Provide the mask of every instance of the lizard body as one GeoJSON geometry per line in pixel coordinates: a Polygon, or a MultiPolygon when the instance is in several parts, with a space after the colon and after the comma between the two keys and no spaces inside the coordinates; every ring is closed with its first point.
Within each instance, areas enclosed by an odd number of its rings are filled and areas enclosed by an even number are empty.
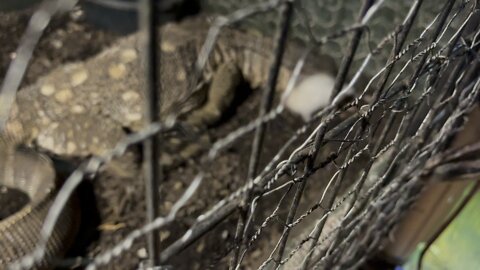
{"type": "MultiPolygon", "coordinates": [[[[138,131],[144,124],[143,110],[145,99],[143,92],[143,74],[138,47],[138,33],[120,40],[113,46],[96,56],[88,60],[59,67],[18,93],[15,105],[7,123],[6,134],[21,143],[36,145],[55,154],[82,157],[93,154],[100,155],[111,149],[125,136],[127,131],[138,131]]],[[[161,118],[173,113],[191,115],[189,122],[196,126],[207,125],[215,122],[231,102],[235,88],[243,78],[254,88],[265,87],[270,66],[273,43],[270,39],[230,29],[223,29],[207,62],[199,83],[191,80],[199,50],[203,44],[208,28],[208,23],[202,18],[194,18],[178,24],[168,24],[161,28],[162,38],[160,47],[161,118]],[[198,87],[205,88],[207,94],[191,94],[198,87]]],[[[287,48],[286,56],[281,67],[277,89],[284,89],[301,51],[299,47],[287,48]]],[[[332,72],[334,68],[332,62],[324,59],[323,61],[309,61],[306,65],[304,74],[320,70],[332,72]]]]}

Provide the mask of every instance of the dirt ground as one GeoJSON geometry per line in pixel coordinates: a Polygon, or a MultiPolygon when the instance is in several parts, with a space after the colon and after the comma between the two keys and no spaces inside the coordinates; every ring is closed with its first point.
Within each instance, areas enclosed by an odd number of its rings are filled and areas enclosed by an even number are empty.
{"type": "MultiPolygon", "coordinates": [[[[60,16],[54,19],[51,23],[37,47],[23,82],[23,86],[32,82],[37,78],[62,63],[82,60],[97,53],[103,48],[107,46],[116,38],[117,34],[97,30],[92,26],[86,23],[82,17],[82,13],[78,10],[65,15],[60,16]]],[[[3,83],[3,78],[11,59],[15,57],[15,51],[23,35],[33,10],[24,10],[26,11],[6,12],[0,12],[0,83],[3,83]]]]}

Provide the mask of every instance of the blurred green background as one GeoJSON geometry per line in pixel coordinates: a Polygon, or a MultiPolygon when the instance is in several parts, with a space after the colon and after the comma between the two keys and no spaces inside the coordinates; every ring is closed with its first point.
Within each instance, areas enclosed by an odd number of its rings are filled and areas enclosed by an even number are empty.
{"type": "MultiPolygon", "coordinates": [[[[458,216],[435,242],[425,255],[423,263],[423,270],[480,270],[480,193],[477,193],[458,216]]],[[[404,266],[404,270],[415,270],[420,252],[423,248],[424,244],[420,244],[417,248],[416,252],[412,255],[410,259],[404,266]]]]}

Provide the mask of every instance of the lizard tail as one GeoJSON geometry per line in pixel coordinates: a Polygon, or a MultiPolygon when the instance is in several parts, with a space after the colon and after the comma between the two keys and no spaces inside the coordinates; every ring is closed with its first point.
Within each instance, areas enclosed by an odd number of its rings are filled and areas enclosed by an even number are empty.
{"type": "MultiPolygon", "coordinates": [[[[46,156],[29,151],[0,145],[1,158],[0,163],[0,203],[2,207],[0,211],[0,265],[5,266],[20,259],[24,256],[34,251],[39,238],[42,225],[53,201],[56,189],[55,174],[51,161],[46,156]]],[[[50,238],[47,243],[44,258],[29,269],[47,269],[52,268],[53,259],[60,257],[70,245],[78,228],[78,216],[73,208],[74,201],[70,200],[63,210],[50,238]]]]}

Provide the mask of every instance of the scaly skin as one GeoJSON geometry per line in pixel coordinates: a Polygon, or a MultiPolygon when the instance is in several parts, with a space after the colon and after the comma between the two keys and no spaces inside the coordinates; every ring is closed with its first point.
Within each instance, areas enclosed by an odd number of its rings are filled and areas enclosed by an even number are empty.
{"type": "MultiPolygon", "coordinates": [[[[139,62],[140,54],[137,48],[137,35],[132,35],[120,40],[112,47],[85,62],[70,64],[56,69],[30,86],[20,91],[7,123],[7,134],[18,142],[29,145],[33,144],[57,155],[82,157],[93,154],[100,155],[113,148],[126,134],[126,130],[139,131],[144,123],[143,111],[145,100],[142,90],[144,72],[139,62]]],[[[271,40],[229,29],[223,30],[201,77],[201,82],[205,85],[204,90],[209,90],[205,100],[205,95],[191,94],[191,90],[197,87],[191,79],[198,53],[204,40],[208,24],[202,19],[197,18],[178,24],[168,24],[162,28],[160,82],[161,80],[161,118],[171,113],[186,115],[187,121],[196,126],[208,125],[215,122],[230,104],[236,87],[243,77],[254,88],[264,86],[267,80],[272,44],[271,40]]],[[[284,89],[296,61],[300,55],[300,49],[293,47],[288,50],[280,71],[278,89],[284,89]]],[[[305,74],[320,70],[333,71],[333,63],[326,61],[311,61],[306,64],[305,74]]]]}
{"type": "MultiPolygon", "coordinates": [[[[41,226],[52,203],[52,199],[56,190],[56,179],[54,169],[49,159],[45,156],[26,149],[17,149],[10,143],[0,139],[0,201],[2,201],[2,211],[6,211],[4,203],[17,204],[16,211],[0,220],[0,264],[2,268],[34,250],[35,245],[39,238],[41,226]],[[15,194],[9,197],[10,191],[5,191],[6,188],[24,192],[31,200],[24,206],[15,194]]],[[[54,228],[52,236],[47,243],[45,257],[34,265],[32,269],[46,269],[50,264],[50,260],[63,254],[74,239],[77,229],[79,215],[75,208],[75,198],[72,198],[64,208],[54,228]]]]}

